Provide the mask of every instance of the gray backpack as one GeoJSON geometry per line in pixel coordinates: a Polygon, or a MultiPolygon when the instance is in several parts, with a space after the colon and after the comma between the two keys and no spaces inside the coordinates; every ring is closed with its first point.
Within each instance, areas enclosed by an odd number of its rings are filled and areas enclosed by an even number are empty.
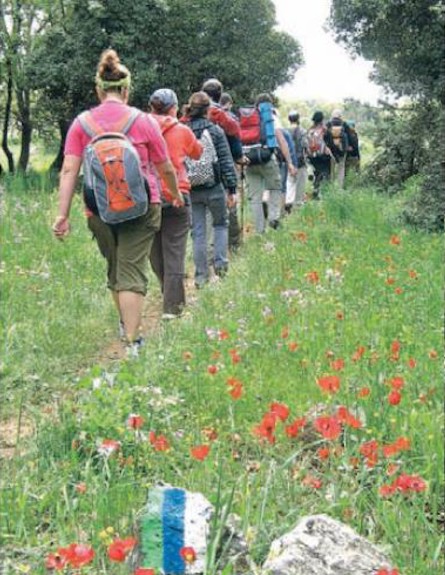
{"type": "Polygon", "coordinates": [[[189,181],[192,188],[201,186],[210,187],[216,184],[215,169],[218,162],[218,159],[215,147],[210,133],[208,129],[204,129],[201,135],[200,139],[203,149],[201,156],[198,160],[193,160],[186,157],[185,164],[189,181]]]}
{"type": "Polygon", "coordinates": [[[142,172],[140,158],[134,146],[126,135],[141,112],[132,107],[119,124],[114,126],[112,131],[105,131],[96,123],[90,112],[85,112],[79,116],[79,121],[83,129],[92,139],[85,149],[83,158],[84,176],[84,197],[87,207],[97,214],[106,224],[116,224],[139,217],[148,211],[149,195],[148,183],[142,172]]]}

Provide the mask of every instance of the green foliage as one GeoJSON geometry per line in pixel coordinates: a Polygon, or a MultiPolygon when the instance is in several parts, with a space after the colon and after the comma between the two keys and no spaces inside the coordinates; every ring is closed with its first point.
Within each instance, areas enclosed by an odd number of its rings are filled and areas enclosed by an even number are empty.
{"type": "Polygon", "coordinates": [[[330,25],[336,34],[336,38],[355,53],[375,62],[376,80],[399,95],[436,97],[443,100],[445,94],[444,45],[444,34],[445,12],[441,1],[417,0],[410,2],[403,0],[333,0],[331,11],[330,25]]]}
{"type": "Polygon", "coordinates": [[[430,230],[439,230],[444,228],[445,202],[443,194],[444,167],[443,163],[444,145],[443,131],[444,121],[445,70],[443,66],[445,40],[444,33],[445,12],[441,3],[422,0],[407,2],[400,0],[333,0],[330,23],[338,39],[353,52],[375,61],[375,79],[396,94],[409,96],[413,101],[407,108],[401,107],[386,115],[377,133],[376,144],[380,149],[379,154],[368,170],[371,177],[384,189],[393,192],[402,190],[407,181],[418,174],[423,178],[417,192],[411,195],[411,203],[407,203],[404,211],[407,221],[430,230]]]}
{"type": "MultiPolygon", "coordinates": [[[[272,539],[290,530],[303,515],[324,512],[347,523],[372,540],[390,549],[392,563],[405,575],[425,575],[442,571],[443,561],[440,521],[443,471],[441,330],[442,298],[442,237],[403,228],[397,221],[397,202],[369,190],[326,194],[322,202],[313,202],[284,220],[282,230],[249,239],[224,280],[201,290],[183,318],[163,325],[150,337],[138,361],[104,362],[91,368],[91,356],[84,344],[103,346],[102,331],[109,333],[112,323],[111,305],[101,287],[100,262],[75,206],[75,233],[61,245],[49,238],[50,198],[38,189],[34,195],[10,189],[7,195],[7,246],[2,280],[8,289],[3,310],[7,336],[9,376],[14,375],[21,393],[24,416],[36,415],[37,435],[21,445],[22,455],[6,462],[0,486],[1,507],[0,528],[5,564],[12,570],[44,574],[44,556],[62,546],[78,540],[94,545],[97,555],[91,573],[125,574],[126,566],[109,563],[102,533],[110,527],[123,538],[131,534],[136,514],[144,503],[147,488],[160,480],[203,493],[216,507],[209,563],[212,575],[222,522],[229,509],[239,515],[255,561],[263,563],[272,539]],[[363,428],[346,428],[341,440],[324,441],[309,424],[294,440],[287,437],[283,423],[277,424],[275,444],[260,440],[252,431],[274,400],[288,404],[291,421],[314,408],[331,414],[339,404],[360,412],[363,428]],[[395,478],[387,474],[392,463],[400,467],[396,471],[419,475],[428,482],[425,492],[382,498],[378,489],[395,478]],[[402,436],[410,440],[411,448],[392,457],[380,455],[375,467],[368,467],[360,453],[360,445],[373,439],[386,446],[402,436]],[[336,395],[323,394],[316,382],[319,377],[335,373],[342,379],[336,395]],[[389,382],[395,375],[403,378],[402,401],[397,407],[388,404],[389,382]],[[120,440],[120,450],[108,458],[97,453],[102,439],[120,440]],[[150,431],[167,436],[170,451],[156,451],[147,438],[150,431]],[[37,350],[13,334],[24,324],[33,328],[37,350]],[[204,443],[212,445],[207,459],[198,462],[190,456],[190,447],[204,443]],[[227,380],[232,376],[243,384],[242,398],[233,400],[227,380]],[[129,413],[138,413],[145,419],[141,431],[132,429],[126,424],[129,413]],[[32,306],[47,310],[44,322],[35,315],[30,325],[32,306]],[[323,485],[313,489],[304,482],[308,475],[320,479],[323,485]],[[320,446],[334,450],[326,461],[316,454],[320,446]],[[37,382],[24,377],[33,360],[37,382]],[[333,359],[344,359],[344,369],[334,372],[333,359]],[[41,398],[47,397],[46,414],[37,409],[41,398]],[[364,387],[371,389],[368,398],[357,393],[364,387]],[[207,437],[212,429],[218,434],[212,442],[207,437]],[[358,347],[364,346],[363,356],[355,357],[358,347]],[[395,355],[394,341],[401,345],[395,355]]],[[[157,287],[151,298],[161,298],[157,287]]]]}

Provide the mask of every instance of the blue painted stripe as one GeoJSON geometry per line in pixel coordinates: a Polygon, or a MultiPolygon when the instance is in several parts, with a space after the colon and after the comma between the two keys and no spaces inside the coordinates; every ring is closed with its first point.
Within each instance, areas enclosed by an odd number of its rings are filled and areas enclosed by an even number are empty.
{"type": "Polygon", "coordinates": [[[164,500],[162,510],[163,538],[164,544],[164,550],[163,561],[165,573],[173,575],[182,575],[185,571],[185,563],[180,554],[181,547],[184,547],[184,520],[186,499],[184,490],[180,489],[166,489],[164,493],[164,500]]]}

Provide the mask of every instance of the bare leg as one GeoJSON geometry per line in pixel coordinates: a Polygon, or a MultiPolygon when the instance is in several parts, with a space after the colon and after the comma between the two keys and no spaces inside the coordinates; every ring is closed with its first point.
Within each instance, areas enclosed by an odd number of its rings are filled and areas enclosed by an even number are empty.
{"type": "Polygon", "coordinates": [[[144,300],[144,296],[138,293],[126,291],[120,291],[118,294],[118,299],[121,318],[124,324],[126,333],[126,337],[129,342],[133,342],[138,337],[141,324],[144,300]]]}

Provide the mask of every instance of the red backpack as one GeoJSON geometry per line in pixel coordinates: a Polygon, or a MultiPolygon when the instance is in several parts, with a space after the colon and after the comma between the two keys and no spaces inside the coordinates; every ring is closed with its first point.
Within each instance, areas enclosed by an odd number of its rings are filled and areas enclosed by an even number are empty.
{"type": "Polygon", "coordinates": [[[260,144],[262,139],[261,124],[261,119],[259,111],[256,107],[241,107],[238,111],[242,145],[246,146],[260,144]]]}

